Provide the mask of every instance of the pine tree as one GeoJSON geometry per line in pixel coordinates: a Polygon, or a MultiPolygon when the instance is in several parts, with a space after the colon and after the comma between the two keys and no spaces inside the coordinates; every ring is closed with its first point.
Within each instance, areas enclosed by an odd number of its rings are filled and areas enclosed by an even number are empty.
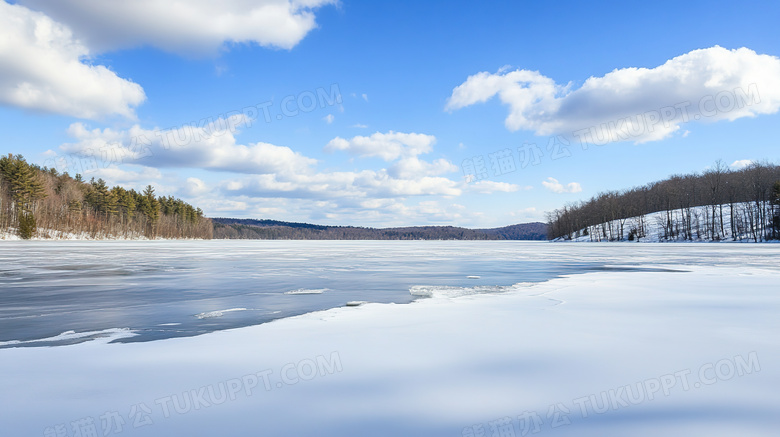
{"type": "Polygon", "coordinates": [[[18,229],[19,236],[23,239],[29,239],[33,237],[37,229],[36,218],[30,213],[26,213],[20,210],[18,220],[19,224],[18,229]]]}
{"type": "Polygon", "coordinates": [[[22,238],[35,237],[38,226],[60,233],[84,233],[96,237],[115,235],[141,235],[170,238],[189,237],[211,238],[213,228],[209,219],[200,220],[203,211],[171,196],[157,198],[152,187],[148,187],[143,193],[118,187],[109,188],[105,181],[99,179],[86,182],[80,174],[74,178],[65,173],[28,163],[19,155],[0,156],[0,230],[7,232],[14,228],[22,238]]]}
{"type": "Polygon", "coordinates": [[[45,197],[43,185],[38,176],[36,169],[29,165],[21,155],[14,156],[10,154],[0,158],[0,174],[9,186],[12,197],[17,207],[26,213],[32,212],[34,202],[45,197]]]}
{"type": "Polygon", "coordinates": [[[137,207],[135,196],[129,191],[117,186],[113,188],[111,192],[113,196],[115,196],[117,200],[117,210],[121,217],[128,221],[132,219],[137,207]]]}
{"type": "Polygon", "coordinates": [[[35,202],[45,197],[43,185],[38,176],[38,170],[29,165],[21,155],[10,155],[0,158],[0,175],[7,184],[17,213],[18,232],[21,238],[28,239],[34,236],[37,227],[34,212],[35,202]]]}
{"type": "Polygon", "coordinates": [[[148,185],[142,194],[142,200],[139,206],[142,212],[148,219],[151,223],[155,223],[159,220],[160,210],[160,205],[154,194],[154,188],[150,185],[148,185]]]}

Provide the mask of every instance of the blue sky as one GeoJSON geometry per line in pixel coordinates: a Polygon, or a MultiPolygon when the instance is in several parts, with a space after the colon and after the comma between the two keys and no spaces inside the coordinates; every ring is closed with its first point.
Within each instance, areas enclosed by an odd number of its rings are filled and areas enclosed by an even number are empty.
{"type": "Polygon", "coordinates": [[[83,0],[0,0],[0,118],[5,136],[3,153],[19,153],[36,163],[130,187],[155,186],[160,194],[177,196],[203,208],[208,215],[371,226],[436,225],[491,227],[544,219],[544,212],[607,190],[628,188],[679,173],[702,171],[718,159],[737,167],[751,160],[778,161],[777,133],[780,86],[779,6],[765,2],[656,2],[629,6],[624,2],[539,2],[248,0],[167,2],[83,0]]]}

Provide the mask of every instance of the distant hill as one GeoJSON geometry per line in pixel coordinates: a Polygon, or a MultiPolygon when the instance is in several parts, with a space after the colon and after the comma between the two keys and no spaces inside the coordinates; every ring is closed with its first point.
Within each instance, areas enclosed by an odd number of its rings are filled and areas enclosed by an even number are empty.
{"type": "Polygon", "coordinates": [[[510,240],[543,240],[547,238],[547,225],[539,222],[511,225],[499,228],[485,229],[477,230],[482,232],[500,237],[497,239],[510,240]]]}
{"type": "Polygon", "coordinates": [[[432,226],[385,228],[380,229],[376,228],[344,226],[330,226],[271,220],[237,219],[230,218],[212,218],[215,239],[284,239],[307,240],[546,240],[546,226],[542,223],[529,223],[491,229],[471,229],[449,226],[432,226]]]}

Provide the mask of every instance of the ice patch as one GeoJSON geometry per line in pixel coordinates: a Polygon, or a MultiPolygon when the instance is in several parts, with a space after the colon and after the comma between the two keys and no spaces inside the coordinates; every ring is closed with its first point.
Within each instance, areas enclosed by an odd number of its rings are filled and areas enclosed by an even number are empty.
{"type": "Polygon", "coordinates": [[[15,340],[0,342],[0,347],[23,345],[35,343],[63,342],[82,339],[107,339],[107,342],[119,339],[132,337],[138,335],[128,328],[112,328],[107,330],[82,332],[78,333],[72,330],[64,332],[55,336],[40,339],[19,341],[21,340],[15,340]]]}
{"type": "Polygon", "coordinates": [[[195,315],[198,319],[202,319],[222,317],[226,313],[231,312],[246,311],[248,308],[234,308],[230,309],[206,312],[195,315]]]}
{"type": "Polygon", "coordinates": [[[302,289],[293,290],[285,292],[284,294],[289,295],[300,295],[317,294],[321,294],[325,292],[330,290],[326,288],[320,289],[308,289],[300,288],[302,289]]]}
{"type": "Polygon", "coordinates": [[[502,293],[506,292],[519,290],[533,286],[536,283],[522,282],[507,286],[485,286],[465,287],[443,286],[435,286],[415,285],[410,288],[410,293],[412,296],[425,297],[448,298],[480,294],[502,293]]]}

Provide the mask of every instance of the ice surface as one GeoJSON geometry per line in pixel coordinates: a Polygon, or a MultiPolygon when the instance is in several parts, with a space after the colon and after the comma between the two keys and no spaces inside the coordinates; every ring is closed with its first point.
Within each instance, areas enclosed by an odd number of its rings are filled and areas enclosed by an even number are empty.
{"type": "Polygon", "coordinates": [[[0,245],[0,341],[45,339],[68,330],[82,332],[129,327],[140,335],[123,341],[149,341],[254,325],[308,312],[344,306],[345,301],[359,301],[407,303],[415,299],[409,293],[409,287],[416,284],[440,286],[505,285],[521,281],[543,281],[560,275],[603,268],[603,261],[569,261],[561,263],[535,255],[535,244],[519,245],[513,242],[400,242],[180,241],[119,242],[43,241],[22,242],[8,241],[0,245]],[[193,317],[233,308],[256,309],[239,312],[223,313],[223,317],[193,317]],[[478,272],[482,280],[470,280],[465,277],[478,272]]]}
{"type": "Polygon", "coordinates": [[[247,308],[232,308],[230,309],[220,310],[201,313],[194,316],[199,319],[203,319],[221,317],[226,313],[233,312],[243,311],[247,311],[247,308]]]}
{"type": "Polygon", "coordinates": [[[327,289],[308,289],[300,288],[302,289],[298,289],[285,292],[284,294],[289,295],[300,295],[317,294],[321,294],[329,290],[327,289]]]}
{"type": "Polygon", "coordinates": [[[412,286],[409,291],[411,295],[419,297],[435,297],[450,298],[478,294],[499,293],[524,289],[533,286],[534,283],[523,282],[507,286],[486,286],[464,287],[441,286],[421,285],[412,286]]]}
{"type": "Polygon", "coordinates": [[[562,277],[528,287],[508,287],[502,290],[428,285],[434,297],[405,305],[375,304],[316,312],[261,325],[197,336],[131,344],[86,343],[63,347],[2,349],[0,355],[0,399],[3,435],[38,436],[60,425],[73,436],[73,426],[95,424],[95,435],[103,435],[103,419],[120,416],[123,421],[122,436],[220,435],[427,436],[502,435],[522,435],[522,424],[534,436],[776,436],[780,423],[777,407],[780,403],[780,293],[780,245],[689,244],[617,245],[520,244],[459,246],[477,256],[489,247],[514,255],[565,263],[588,258],[613,266],[632,266],[634,271],[611,269],[562,277]],[[329,372],[306,372],[320,357],[335,357],[329,372]],[[629,402],[626,386],[638,390],[642,397],[629,402]],[[237,390],[219,400],[220,387],[228,394],[233,386],[237,390]]]}
{"type": "Polygon", "coordinates": [[[0,342],[0,346],[29,345],[39,343],[66,343],[75,340],[85,339],[102,340],[108,342],[123,338],[128,338],[138,335],[130,329],[122,328],[112,328],[107,330],[84,332],[67,331],[55,336],[46,338],[22,341],[15,340],[0,342]]]}

